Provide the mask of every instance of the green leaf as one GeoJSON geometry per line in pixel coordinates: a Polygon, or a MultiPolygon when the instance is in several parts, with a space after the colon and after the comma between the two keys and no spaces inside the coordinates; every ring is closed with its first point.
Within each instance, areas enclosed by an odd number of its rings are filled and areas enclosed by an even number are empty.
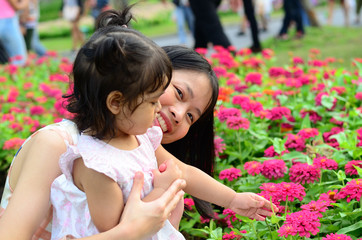
{"type": "Polygon", "coordinates": [[[301,128],[299,129],[310,128],[311,128],[311,124],[309,114],[306,114],[306,115],[303,119],[301,124],[301,128]]]}
{"type": "Polygon", "coordinates": [[[274,150],[276,153],[281,154],[281,152],[282,152],[286,150],[285,145],[284,145],[287,139],[288,138],[283,139],[277,138],[273,138],[275,139],[272,139],[274,150]]]}
{"type": "Polygon", "coordinates": [[[323,95],[321,101],[322,104],[325,108],[330,109],[333,107],[334,98],[333,96],[323,95]]]}
{"type": "Polygon", "coordinates": [[[247,223],[255,221],[247,217],[236,214],[235,216],[240,220],[247,223]]]}
{"type": "Polygon", "coordinates": [[[337,234],[346,234],[346,233],[354,231],[358,229],[362,228],[362,221],[360,221],[356,223],[347,227],[343,228],[338,231],[337,230],[337,234]]]}

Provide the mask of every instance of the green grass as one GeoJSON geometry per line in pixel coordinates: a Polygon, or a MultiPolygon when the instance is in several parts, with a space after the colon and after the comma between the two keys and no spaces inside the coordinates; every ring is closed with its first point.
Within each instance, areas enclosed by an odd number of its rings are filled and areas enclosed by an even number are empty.
{"type": "Polygon", "coordinates": [[[281,66],[288,63],[290,60],[290,56],[298,56],[308,60],[309,50],[313,48],[319,49],[321,53],[321,58],[332,57],[336,58],[338,61],[331,65],[337,67],[343,67],[351,70],[351,60],[354,58],[362,58],[362,48],[360,47],[362,43],[362,32],[360,28],[352,28],[323,26],[322,28],[307,28],[306,34],[304,38],[299,40],[293,39],[293,33],[289,35],[289,40],[279,40],[272,38],[263,42],[263,48],[270,48],[274,50],[277,58],[276,65],[281,66]]]}

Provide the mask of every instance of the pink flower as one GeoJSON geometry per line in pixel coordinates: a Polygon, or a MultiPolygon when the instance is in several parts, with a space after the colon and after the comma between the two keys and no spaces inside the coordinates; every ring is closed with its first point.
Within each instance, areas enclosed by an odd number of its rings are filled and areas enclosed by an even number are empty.
{"type": "Polygon", "coordinates": [[[217,136],[214,140],[215,156],[217,157],[221,156],[219,154],[223,152],[226,148],[226,144],[222,141],[224,141],[222,138],[218,137],[217,136]]]}
{"type": "Polygon", "coordinates": [[[233,108],[223,108],[219,110],[218,114],[218,118],[220,122],[224,122],[225,121],[230,117],[232,116],[239,117],[241,116],[241,113],[239,109],[233,108]]]}
{"type": "Polygon", "coordinates": [[[278,77],[284,75],[285,70],[281,67],[270,67],[269,70],[269,76],[272,77],[278,77]]]}
{"type": "MultiPolygon", "coordinates": [[[[224,233],[223,237],[222,235],[222,240],[238,240],[242,238],[242,236],[238,235],[234,235],[236,234],[232,231],[229,233],[224,233]]],[[[246,234],[246,231],[244,230],[241,231],[245,231],[246,234]]]]}
{"type": "Polygon", "coordinates": [[[362,101],[362,92],[358,92],[355,94],[355,98],[358,100],[362,101]]]}
{"type": "Polygon", "coordinates": [[[274,107],[269,113],[269,115],[267,117],[268,119],[273,120],[278,120],[283,118],[284,117],[282,116],[287,117],[291,115],[291,110],[289,108],[285,107],[274,107]]]}
{"type": "Polygon", "coordinates": [[[17,101],[17,97],[19,96],[19,92],[16,88],[12,87],[10,90],[9,94],[8,95],[7,102],[9,103],[13,103],[17,101]]]}
{"type": "Polygon", "coordinates": [[[338,166],[338,164],[335,160],[326,158],[327,157],[316,157],[318,158],[314,158],[313,162],[313,166],[314,165],[320,168],[325,169],[333,170],[337,170],[338,166]]]}
{"type": "Polygon", "coordinates": [[[213,69],[215,73],[218,78],[223,77],[225,77],[227,75],[227,71],[225,67],[219,66],[215,66],[213,69]]]}
{"type": "Polygon", "coordinates": [[[69,82],[69,78],[68,75],[62,74],[52,74],[51,76],[50,74],[49,80],[52,82],[56,81],[59,82],[63,82],[67,83],[69,82]]]}
{"type": "MultiPolygon", "coordinates": [[[[267,148],[264,152],[264,156],[267,157],[272,157],[279,156],[279,155],[276,151],[275,153],[274,146],[271,146],[267,148]]],[[[281,152],[280,156],[284,155],[285,153],[289,153],[289,151],[287,150],[285,150],[281,152]]]]}
{"type": "Polygon", "coordinates": [[[3,113],[2,119],[2,123],[3,121],[7,121],[11,122],[15,120],[15,118],[13,114],[9,113],[5,113],[4,115],[3,113]]]}
{"type": "Polygon", "coordinates": [[[303,210],[293,213],[292,213],[286,216],[286,219],[283,226],[278,230],[279,236],[283,236],[288,237],[289,235],[293,235],[299,234],[299,236],[309,238],[311,234],[316,235],[319,231],[318,227],[320,227],[320,222],[318,217],[316,213],[304,210],[303,210]]]}
{"type": "Polygon", "coordinates": [[[261,169],[261,165],[263,165],[259,162],[255,161],[252,161],[244,163],[244,169],[247,170],[248,174],[252,175],[253,176],[260,173],[261,169]]]}
{"type": "Polygon", "coordinates": [[[224,209],[222,214],[227,216],[224,218],[227,220],[227,224],[229,228],[230,228],[234,227],[232,226],[232,222],[236,221],[237,219],[235,215],[235,211],[234,213],[231,209],[226,208],[228,209],[224,209]]]}
{"type": "Polygon", "coordinates": [[[263,162],[261,166],[261,170],[260,170],[262,175],[271,180],[274,178],[274,179],[278,179],[284,177],[284,175],[287,171],[287,168],[284,161],[282,160],[276,159],[272,159],[274,160],[267,160],[263,162]]]}
{"type": "Polygon", "coordinates": [[[250,123],[248,119],[241,117],[234,116],[230,116],[226,121],[228,128],[237,130],[242,128],[243,129],[248,129],[250,125],[250,123]]]}
{"type": "Polygon", "coordinates": [[[311,212],[315,212],[318,216],[319,217],[323,217],[323,214],[322,216],[321,212],[325,212],[328,208],[329,204],[330,206],[329,202],[321,200],[315,201],[312,200],[307,204],[301,206],[302,211],[303,210],[306,210],[311,212]]]}
{"type": "Polygon", "coordinates": [[[236,54],[236,55],[241,56],[246,56],[252,54],[252,51],[248,48],[243,48],[239,50],[236,54]]]}
{"type": "Polygon", "coordinates": [[[319,132],[318,133],[318,129],[314,128],[303,128],[305,129],[301,129],[297,134],[299,136],[305,139],[311,138],[317,136],[318,136],[319,132]]]}
{"type": "Polygon", "coordinates": [[[334,203],[338,200],[337,196],[338,190],[330,190],[326,193],[324,193],[320,194],[319,200],[322,201],[329,203],[334,203]]]}
{"type": "Polygon", "coordinates": [[[250,100],[248,96],[241,95],[237,95],[232,98],[232,103],[236,105],[237,103],[237,105],[241,105],[245,102],[249,102],[250,100]]]}
{"type": "Polygon", "coordinates": [[[24,143],[25,139],[17,138],[14,138],[10,139],[6,141],[5,142],[3,146],[3,150],[15,150],[19,149],[22,144],[24,143]]]}
{"type": "Polygon", "coordinates": [[[257,72],[251,72],[246,75],[245,80],[246,83],[250,83],[256,85],[262,85],[262,74],[257,72]]]}
{"type": "Polygon", "coordinates": [[[345,173],[348,175],[358,175],[357,169],[353,166],[356,166],[360,168],[362,168],[362,161],[360,160],[352,160],[348,162],[345,166],[345,173]]]}
{"type": "Polygon", "coordinates": [[[294,164],[289,170],[290,180],[295,183],[301,183],[303,184],[308,183],[312,183],[319,180],[320,176],[320,169],[314,165],[310,165],[306,163],[297,163],[299,164],[294,164]]]}
{"type": "Polygon", "coordinates": [[[297,135],[289,134],[287,134],[287,141],[285,143],[285,147],[289,149],[294,149],[298,151],[303,151],[305,148],[305,139],[297,135]]]}
{"type": "Polygon", "coordinates": [[[293,65],[304,64],[304,60],[300,57],[295,57],[291,60],[293,61],[293,65]]]}
{"type": "Polygon", "coordinates": [[[223,170],[222,170],[219,175],[219,177],[221,180],[226,179],[229,181],[232,181],[240,177],[241,177],[241,170],[236,168],[231,168],[223,170]]]}
{"type": "Polygon", "coordinates": [[[30,108],[30,114],[33,115],[41,115],[45,112],[45,108],[42,106],[34,106],[30,108]]]}
{"type": "Polygon", "coordinates": [[[184,202],[185,208],[191,211],[192,210],[192,206],[196,205],[195,204],[193,199],[191,198],[184,198],[184,202]]]}
{"type": "Polygon", "coordinates": [[[337,127],[333,127],[330,132],[327,132],[323,133],[323,138],[325,143],[329,144],[331,146],[336,148],[340,146],[339,145],[336,139],[335,138],[331,138],[331,136],[332,136],[339,133],[344,131],[344,129],[342,128],[337,127]]]}
{"type": "MultiPolygon", "coordinates": [[[[322,104],[322,98],[323,96],[327,96],[328,98],[329,94],[326,92],[321,92],[320,94],[319,92],[315,98],[316,106],[321,106],[322,104]]],[[[335,98],[333,98],[333,105],[332,107],[327,109],[327,110],[331,111],[335,108],[337,103],[337,99],[335,98]]]]}
{"type": "Polygon", "coordinates": [[[347,183],[345,187],[343,187],[337,195],[338,199],[342,199],[347,197],[347,202],[349,202],[354,199],[359,202],[362,194],[362,179],[352,179],[351,181],[347,183]]]}
{"type": "Polygon", "coordinates": [[[322,120],[322,118],[317,112],[310,110],[311,111],[305,110],[302,109],[300,112],[301,118],[303,118],[308,114],[309,114],[309,118],[311,122],[315,123],[322,120]]]}
{"type": "Polygon", "coordinates": [[[247,113],[251,111],[255,116],[259,116],[261,111],[263,111],[263,105],[259,102],[252,100],[248,100],[250,101],[246,101],[240,104],[241,108],[247,112],[247,113]]]}
{"type": "Polygon", "coordinates": [[[346,92],[346,88],[342,86],[335,86],[331,88],[332,93],[334,91],[338,93],[338,95],[341,95],[345,93],[346,92]]]}
{"type": "Polygon", "coordinates": [[[352,238],[346,235],[342,234],[336,234],[333,233],[326,235],[326,237],[323,237],[322,240],[352,240],[352,238]]]}

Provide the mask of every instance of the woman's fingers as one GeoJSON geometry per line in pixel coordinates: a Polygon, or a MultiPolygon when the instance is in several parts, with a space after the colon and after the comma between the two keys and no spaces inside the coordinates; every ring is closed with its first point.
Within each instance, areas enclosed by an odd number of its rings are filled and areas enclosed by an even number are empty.
{"type": "Polygon", "coordinates": [[[184,195],[184,191],[181,190],[184,188],[185,188],[186,184],[185,180],[181,179],[176,179],[167,190],[159,199],[159,200],[164,202],[166,206],[166,212],[169,213],[176,207],[177,203],[181,200],[184,195]]]}

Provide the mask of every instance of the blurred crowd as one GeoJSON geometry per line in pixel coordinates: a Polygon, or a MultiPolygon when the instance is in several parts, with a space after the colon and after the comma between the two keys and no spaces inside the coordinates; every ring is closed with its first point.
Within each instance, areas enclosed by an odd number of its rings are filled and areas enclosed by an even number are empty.
{"type": "MultiPolygon", "coordinates": [[[[304,37],[306,25],[317,27],[321,25],[314,10],[319,0],[159,0],[164,4],[174,4],[174,10],[172,17],[177,26],[178,32],[179,44],[187,45],[187,36],[191,36],[195,48],[207,48],[211,45],[217,45],[227,48],[231,47],[231,42],[225,33],[218,14],[220,5],[226,5],[240,16],[240,29],[236,34],[241,37],[250,27],[252,43],[250,50],[255,53],[260,52],[262,48],[259,39],[259,33],[268,31],[271,13],[278,9],[283,9],[284,15],[280,29],[276,37],[280,40],[286,40],[290,38],[288,31],[292,26],[296,28],[294,38],[299,39],[304,37]]],[[[39,56],[44,56],[47,52],[45,48],[40,42],[37,28],[39,17],[39,0],[0,0],[0,64],[10,61],[14,64],[19,65],[25,64],[28,52],[33,51],[39,56]]],[[[80,29],[79,22],[83,16],[90,15],[95,19],[100,13],[108,9],[124,9],[128,4],[128,0],[63,0],[60,12],[61,17],[68,21],[71,25],[72,51],[76,52],[85,39],[84,34],[80,29]]],[[[360,24],[360,13],[362,5],[362,0],[324,0],[327,4],[327,23],[332,25],[333,13],[336,6],[343,8],[345,26],[350,26],[349,20],[353,9],[355,12],[355,23],[360,24]]]]}

